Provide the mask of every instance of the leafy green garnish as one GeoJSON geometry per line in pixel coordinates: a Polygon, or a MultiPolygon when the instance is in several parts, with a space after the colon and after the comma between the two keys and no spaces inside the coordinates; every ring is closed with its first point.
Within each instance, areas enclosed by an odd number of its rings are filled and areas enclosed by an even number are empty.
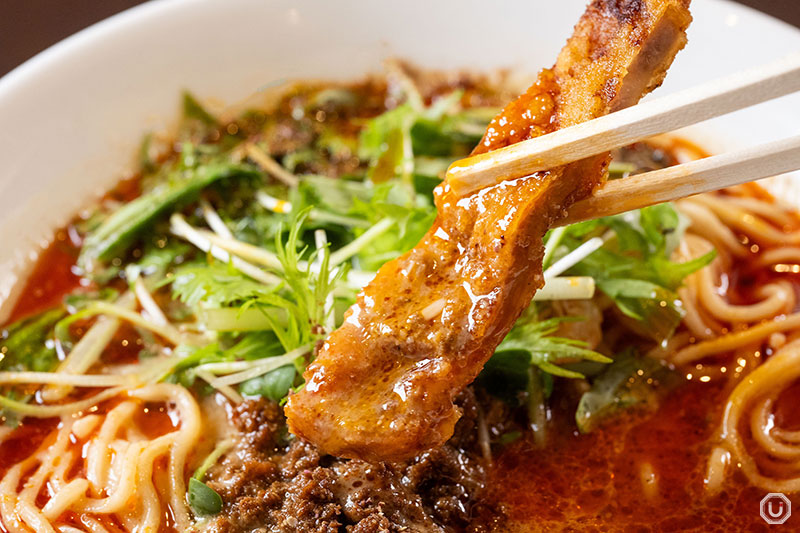
{"type": "Polygon", "coordinates": [[[217,307],[232,305],[240,305],[260,299],[266,298],[275,293],[278,287],[270,287],[254,280],[242,274],[231,265],[214,261],[208,264],[192,263],[180,267],[176,270],[172,284],[173,296],[189,306],[196,306],[202,303],[204,306],[217,307]]]}
{"type": "Polygon", "coordinates": [[[234,443],[232,440],[225,440],[218,443],[215,447],[193,474],[189,481],[187,495],[190,506],[196,515],[203,516],[218,514],[222,509],[223,503],[219,494],[202,481],[209,469],[228,451],[233,447],[234,443]]]}
{"type": "Polygon", "coordinates": [[[396,180],[375,185],[370,183],[345,180],[332,180],[324,177],[306,176],[291,199],[292,205],[299,209],[311,209],[308,222],[309,228],[325,228],[331,240],[338,239],[344,243],[350,242],[379,221],[388,218],[396,222],[391,231],[373,241],[359,255],[359,267],[366,270],[377,270],[383,263],[400,255],[415,245],[422,237],[432,223],[436,213],[429,198],[411,191],[396,180]]]}
{"type": "Polygon", "coordinates": [[[68,294],[64,297],[63,302],[65,306],[71,314],[84,309],[94,302],[99,300],[108,301],[115,301],[119,296],[119,291],[110,287],[105,287],[98,290],[89,291],[81,290],[68,294]]]}
{"type": "Polygon", "coordinates": [[[361,133],[359,145],[359,157],[370,162],[368,176],[373,182],[378,183],[386,182],[396,176],[404,174],[403,165],[411,164],[412,151],[410,135],[410,131],[420,112],[407,102],[395,108],[380,115],[368,123],[361,133]]]}
{"type": "Polygon", "coordinates": [[[199,348],[186,346],[182,346],[177,349],[183,355],[179,363],[174,366],[170,374],[165,378],[167,382],[179,383],[190,388],[196,381],[194,369],[201,364],[253,360],[282,355],[283,349],[274,332],[270,331],[259,331],[236,336],[222,335],[218,341],[199,348]]]}
{"type": "Polygon", "coordinates": [[[59,363],[53,340],[53,329],[56,323],[64,317],[65,313],[63,309],[58,308],[47,311],[29,318],[23,319],[0,330],[0,370],[7,371],[34,371],[47,372],[52,370],[59,363]]]}
{"type": "Polygon", "coordinates": [[[510,404],[515,405],[519,403],[519,393],[525,390],[528,384],[528,370],[531,365],[531,357],[529,352],[518,350],[506,350],[499,353],[495,353],[484,366],[476,382],[491,395],[505,401],[510,404]]]}
{"type": "Polygon", "coordinates": [[[609,174],[608,178],[609,180],[620,179],[626,177],[637,170],[636,166],[631,163],[612,161],[609,166],[608,173],[609,174]]]}
{"type": "Polygon", "coordinates": [[[152,133],[148,133],[143,138],[139,150],[139,166],[142,173],[152,173],[156,168],[156,162],[151,157],[150,153],[153,137],[152,133]]]}
{"type": "Polygon", "coordinates": [[[257,176],[258,172],[251,167],[226,163],[218,163],[199,166],[172,176],[167,182],[159,184],[151,191],[124,205],[115,211],[95,230],[86,237],[78,261],[80,267],[90,272],[95,261],[107,261],[125,252],[158,217],[175,208],[177,204],[192,198],[201,190],[217,181],[234,176],[257,176]]]}
{"type": "Polygon", "coordinates": [[[187,91],[185,91],[182,98],[183,104],[183,113],[184,119],[190,119],[197,120],[208,126],[214,126],[218,125],[218,120],[202,106],[192,94],[187,91]]]}
{"type": "Polygon", "coordinates": [[[501,434],[497,442],[502,445],[507,445],[512,443],[520,439],[522,435],[521,431],[514,430],[501,434]]]}
{"type": "Polygon", "coordinates": [[[530,370],[533,367],[541,371],[542,383],[553,387],[550,375],[571,378],[584,378],[581,373],[559,366],[561,362],[592,361],[602,363],[610,363],[610,359],[585,347],[585,343],[572,339],[552,336],[561,322],[575,319],[560,317],[538,321],[532,312],[523,316],[500,345],[486,364],[478,379],[478,383],[492,395],[512,404],[519,404],[520,393],[528,389],[531,377],[530,370]]]}
{"type": "Polygon", "coordinates": [[[575,417],[579,430],[584,433],[592,431],[605,419],[625,409],[636,407],[652,411],[656,409],[664,392],[679,381],[679,376],[661,361],[645,357],[637,357],[631,350],[622,354],[595,379],[590,390],[582,395],[575,417]]]}
{"type": "Polygon", "coordinates": [[[157,235],[156,237],[146,242],[142,249],[142,253],[139,259],[135,262],[128,264],[125,269],[127,280],[134,280],[139,276],[145,277],[150,284],[160,285],[169,271],[173,269],[176,264],[183,262],[184,258],[191,255],[193,250],[189,245],[176,239],[170,239],[163,235],[157,235]]]}
{"type": "Polygon", "coordinates": [[[504,352],[519,352],[528,354],[529,363],[552,375],[570,378],[584,378],[580,373],[558,366],[560,362],[593,361],[603,363],[608,363],[612,360],[592,350],[587,349],[584,342],[573,339],[552,336],[561,322],[574,319],[563,317],[558,317],[541,321],[518,322],[498,347],[494,357],[503,357],[504,352]]]}
{"type": "Polygon", "coordinates": [[[193,477],[189,479],[188,492],[188,501],[193,511],[198,515],[205,516],[218,514],[222,509],[223,504],[221,496],[217,492],[201,481],[193,477]]]}
{"type": "MultiPolygon", "coordinates": [[[[64,317],[65,311],[60,308],[56,308],[22,320],[0,329],[0,371],[31,371],[50,372],[59,364],[54,342],[54,328],[57,322],[64,317]]],[[[16,426],[20,420],[18,413],[4,409],[0,409],[0,421],[11,426],[16,426]]],[[[31,396],[19,394],[16,390],[10,390],[5,394],[8,399],[24,402],[29,400],[31,396]]]]}
{"type": "Polygon", "coordinates": [[[467,154],[481,138],[486,127],[496,113],[496,109],[482,108],[460,110],[461,91],[456,91],[440,98],[429,107],[423,107],[412,98],[405,103],[377,117],[368,123],[360,135],[359,156],[369,162],[370,168],[368,175],[374,183],[381,183],[398,176],[405,181],[410,180],[413,173],[415,155],[422,156],[447,157],[452,161],[467,154]]]}
{"type": "Polygon", "coordinates": [[[241,384],[239,389],[242,394],[246,396],[261,396],[276,402],[280,401],[287,395],[294,384],[297,373],[297,369],[292,365],[286,365],[261,376],[248,380],[241,384]]]}
{"type": "Polygon", "coordinates": [[[278,236],[275,241],[276,253],[283,268],[282,275],[285,281],[286,288],[292,296],[293,304],[288,309],[295,322],[295,326],[301,332],[290,340],[278,336],[287,351],[317,339],[322,335],[314,332],[314,328],[325,324],[332,309],[326,309],[325,302],[337,283],[346,278],[347,268],[344,264],[332,272],[329,266],[330,255],[327,246],[311,253],[304,268],[300,264],[306,249],[298,250],[302,228],[310,211],[309,209],[295,213],[287,240],[284,244],[278,236]]]}
{"type": "Polygon", "coordinates": [[[674,292],[651,282],[637,279],[603,279],[597,281],[597,287],[613,300],[624,314],[644,323],[650,336],[657,340],[662,340],[668,338],[680,322],[683,316],[683,305],[674,292]]]}
{"type": "MultiPolygon", "coordinates": [[[[468,155],[474,146],[481,140],[488,124],[497,112],[495,108],[470,109],[439,117],[430,115],[421,117],[415,122],[410,131],[414,155],[426,156],[447,157],[452,159],[468,155]]],[[[458,96],[458,92],[452,95],[458,96]]]]}
{"type": "Polygon", "coordinates": [[[547,440],[548,401],[553,389],[553,376],[537,368],[531,367],[528,372],[527,396],[526,403],[529,427],[532,429],[534,443],[539,447],[544,447],[547,440]]]}
{"type": "Polygon", "coordinates": [[[569,270],[570,275],[594,276],[598,288],[616,303],[618,308],[626,315],[642,323],[642,331],[659,343],[670,336],[683,317],[682,305],[675,291],[682,283],[686,276],[710,263],[716,255],[713,251],[696,259],[681,263],[672,262],[669,257],[683,234],[685,223],[671,204],[660,204],[637,211],[578,224],[568,227],[561,241],[568,251],[576,248],[592,235],[599,235],[611,229],[615,237],[569,270]]]}
{"type": "MultiPolygon", "coordinates": [[[[232,320],[246,312],[258,311],[263,322],[263,331],[242,335],[236,343],[228,347],[220,343],[193,350],[176,368],[171,380],[191,385],[195,382],[192,369],[201,364],[262,358],[285,353],[323,338],[333,306],[326,306],[332,291],[344,278],[347,272],[346,267],[329,268],[330,256],[326,247],[308,254],[300,239],[309,210],[303,210],[295,215],[285,241],[281,237],[282,231],[276,232],[275,251],[282,268],[275,272],[284,280],[279,285],[269,286],[246,277],[230,265],[214,262],[207,264],[196,263],[179,267],[175,271],[172,289],[174,297],[197,309],[198,314],[209,313],[209,308],[228,309],[235,312],[232,320]]],[[[286,396],[302,368],[286,365],[243,383],[240,388],[242,394],[263,396],[276,401],[286,396]]],[[[222,328],[218,323],[218,329],[235,330],[235,326],[222,328]]]]}

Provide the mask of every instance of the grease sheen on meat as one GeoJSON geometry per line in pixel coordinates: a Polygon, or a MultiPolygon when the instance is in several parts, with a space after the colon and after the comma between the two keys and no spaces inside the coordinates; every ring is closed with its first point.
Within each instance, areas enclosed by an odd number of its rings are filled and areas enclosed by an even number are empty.
{"type": "MultiPolygon", "coordinates": [[[[541,270],[544,234],[572,203],[590,194],[604,179],[609,159],[607,154],[498,184],[463,198],[456,197],[444,183],[435,191],[438,216],[429,232],[413,250],[383,266],[346,315],[344,324],[327,338],[315,361],[305,371],[306,388],[290,397],[286,410],[291,431],[333,455],[371,460],[401,460],[447,441],[461,413],[453,404],[454,396],[475,378],[543,282],[541,270]],[[421,311],[438,300],[445,302],[440,314],[427,320],[421,311]]],[[[485,152],[594,118],[633,104],[661,83],[669,65],[686,42],[685,31],[691,20],[687,0],[594,0],[587,8],[552,69],[542,71],[534,84],[492,121],[475,153],[485,152]]]]}

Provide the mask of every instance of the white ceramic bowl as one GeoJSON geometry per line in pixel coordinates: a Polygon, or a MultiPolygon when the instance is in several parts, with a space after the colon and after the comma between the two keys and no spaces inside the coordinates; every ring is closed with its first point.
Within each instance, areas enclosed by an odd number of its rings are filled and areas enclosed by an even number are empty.
{"type": "MultiPolygon", "coordinates": [[[[160,0],[141,5],[86,29],[42,53],[0,79],[0,324],[29,263],[57,227],[119,179],[129,164],[144,131],[166,128],[175,115],[180,91],[186,87],[202,98],[236,103],[276,80],[304,78],[351,78],[379,70],[382,59],[391,56],[406,58],[427,67],[481,69],[508,67],[532,73],[551,64],[581,12],[585,1],[562,2],[521,0],[405,0],[401,2],[379,2],[364,0],[160,0]]],[[[695,0],[689,47],[679,55],[660,94],[680,89],[800,50],[800,32],[776,20],[724,0],[695,0]]],[[[791,96],[699,126],[691,135],[713,150],[785,137],[799,132],[800,95],[791,96]]]]}

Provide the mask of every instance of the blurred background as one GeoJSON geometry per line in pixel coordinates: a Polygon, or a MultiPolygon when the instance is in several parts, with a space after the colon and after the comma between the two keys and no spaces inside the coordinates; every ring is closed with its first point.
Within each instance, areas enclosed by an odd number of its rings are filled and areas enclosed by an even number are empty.
{"type": "MultiPolygon", "coordinates": [[[[0,0],[0,77],[4,74],[37,53],[64,38],[96,22],[123,10],[144,2],[142,0],[0,0]]],[[[800,28],[800,0],[737,0],[742,3],[781,19],[800,28]]]]}

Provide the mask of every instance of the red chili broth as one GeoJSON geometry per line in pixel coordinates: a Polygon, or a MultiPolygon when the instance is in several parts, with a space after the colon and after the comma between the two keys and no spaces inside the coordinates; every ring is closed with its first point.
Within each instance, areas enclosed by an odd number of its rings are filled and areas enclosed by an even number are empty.
{"type": "MultiPolygon", "coordinates": [[[[576,407],[564,399],[555,403],[551,433],[547,446],[541,450],[527,437],[496,451],[494,465],[489,469],[488,498],[498,503],[510,520],[509,531],[700,531],[770,531],[759,514],[759,503],[768,491],[750,486],[741,473],[729,474],[723,490],[713,497],[705,494],[703,476],[729,390],[720,384],[690,381],[670,393],[655,414],[627,414],[586,436],[578,433],[572,418],[576,407]],[[658,496],[652,500],[643,494],[640,468],[643,463],[650,463],[658,479],[658,496]]],[[[59,232],[53,244],[42,252],[12,313],[12,321],[58,305],[65,295],[80,286],[80,279],[73,270],[78,251],[64,230],[59,232]]],[[[56,427],[57,420],[26,419],[0,446],[0,475],[40,445],[56,427]]],[[[750,271],[746,262],[731,277],[731,299],[745,304],[755,300],[751,289],[778,277],[792,280],[798,288],[800,276],[774,273],[765,269],[750,271]]],[[[776,411],[776,423],[789,429],[800,428],[800,384],[782,393],[776,411]]],[[[133,362],[139,349],[133,329],[123,326],[112,345],[109,356],[115,363],[133,362]]],[[[153,435],[168,431],[173,423],[163,409],[156,408],[136,418],[153,435]]],[[[108,197],[123,201],[138,195],[137,180],[126,180],[108,197]]],[[[782,526],[783,530],[800,530],[800,516],[793,516],[782,526]]],[[[800,509],[800,494],[790,496],[795,507],[800,509]]],[[[114,403],[106,403],[101,412],[110,409],[114,403]]],[[[79,517],[71,516],[68,521],[78,523],[79,517]]],[[[170,525],[161,531],[174,531],[170,525]]]]}

